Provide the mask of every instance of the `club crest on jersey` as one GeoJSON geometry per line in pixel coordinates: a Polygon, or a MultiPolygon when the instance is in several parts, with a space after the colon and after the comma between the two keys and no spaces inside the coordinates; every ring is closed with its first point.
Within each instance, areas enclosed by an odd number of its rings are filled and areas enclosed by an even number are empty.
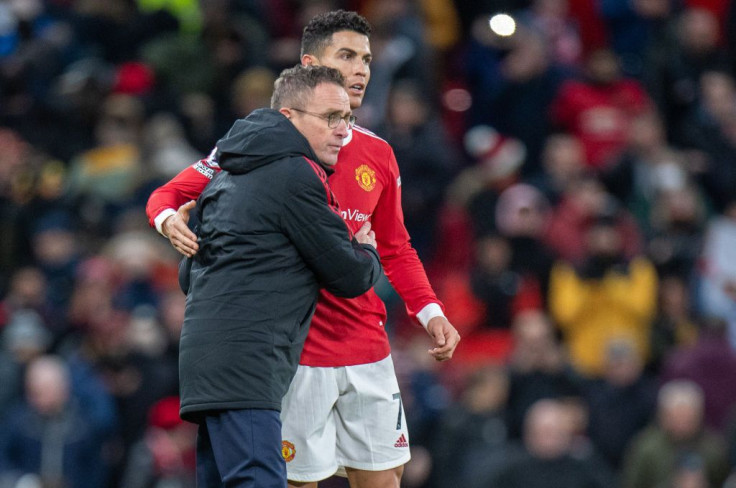
{"type": "Polygon", "coordinates": [[[361,188],[366,191],[371,191],[375,188],[376,180],[375,171],[368,166],[364,164],[355,169],[355,178],[361,188]]]}
{"type": "Polygon", "coordinates": [[[282,440],[282,456],[287,463],[293,460],[295,456],[295,448],[294,444],[286,440],[282,440]]]}

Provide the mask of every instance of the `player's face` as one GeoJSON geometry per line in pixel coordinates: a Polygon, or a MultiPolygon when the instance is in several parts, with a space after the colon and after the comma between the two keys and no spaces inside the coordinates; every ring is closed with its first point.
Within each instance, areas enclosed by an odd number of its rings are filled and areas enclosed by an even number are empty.
{"type": "Polygon", "coordinates": [[[305,54],[302,59],[302,64],[309,65],[322,65],[336,69],[341,72],[346,81],[345,87],[350,100],[350,106],[354,109],[360,107],[370,78],[370,64],[372,57],[368,36],[352,31],[340,31],[333,34],[330,43],[319,56],[305,54]]]}
{"type": "Polygon", "coordinates": [[[327,120],[331,114],[338,114],[343,118],[349,116],[351,112],[349,99],[345,89],[333,83],[322,83],[316,86],[305,107],[287,108],[281,108],[281,112],[288,117],[295,126],[305,137],[321,162],[326,165],[331,166],[336,164],[339,151],[342,147],[344,138],[348,136],[348,126],[344,120],[340,120],[334,128],[330,128],[327,120]]]}

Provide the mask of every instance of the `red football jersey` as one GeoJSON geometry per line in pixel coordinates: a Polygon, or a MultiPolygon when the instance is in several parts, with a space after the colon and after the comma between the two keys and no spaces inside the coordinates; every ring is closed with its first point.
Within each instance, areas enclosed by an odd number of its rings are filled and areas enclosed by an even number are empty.
{"type": "MultiPolygon", "coordinates": [[[[370,221],[375,232],[378,249],[386,276],[406,305],[407,311],[413,318],[428,305],[436,304],[437,314],[443,307],[430,286],[424,268],[411,244],[403,220],[400,173],[393,151],[387,142],[363,128],[354,127],[340,152],[335,170],[329,179],[332,190],[339,202],[341,215],[353,232],[357,232],[365,221],[370,221]]],[[[379,361],[389,355],[390,347],[385,330],[386,316],[385,306],[373,289],[363,295],[352,299],[338,298],[322,290],[300,361],[303,365],[323,367],[345,366],[379,361]]],[[[219,167],[214,159],[214,151],[209,157],[184,170],[167,184],[152,193],[146,209],[150,222],[160,230],[162,220],[185,202],[197,198],[219,167]]]]}

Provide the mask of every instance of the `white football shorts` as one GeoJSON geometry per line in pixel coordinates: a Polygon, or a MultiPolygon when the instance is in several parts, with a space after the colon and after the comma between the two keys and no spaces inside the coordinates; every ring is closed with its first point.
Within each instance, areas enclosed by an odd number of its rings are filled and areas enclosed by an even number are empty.
{"type": "Polygon", "coordinates": [[[391,355],[375,363],[341,367],[312,367],[300,365],[282,404],[282,452],[286,461],[288,480],[300,482],[311,482],[323,480],[335,474],[346,476],[345,467],[369,471],[381,471],[404,465],[410,458],[408,430],[391,355]]]}

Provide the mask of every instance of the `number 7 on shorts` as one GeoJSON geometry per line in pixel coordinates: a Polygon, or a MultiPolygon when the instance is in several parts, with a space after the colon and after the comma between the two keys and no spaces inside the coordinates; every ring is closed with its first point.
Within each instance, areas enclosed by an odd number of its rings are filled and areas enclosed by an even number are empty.
{"type": "Polygon", "coordinates": [[[394,400],[398,400],[399,402],[399,406],[397,420],[396,430],[401,430],[402,418],[402,402],[401,398],[400,393],[394,393],[392,397],[393,397],[394,400]]]}

